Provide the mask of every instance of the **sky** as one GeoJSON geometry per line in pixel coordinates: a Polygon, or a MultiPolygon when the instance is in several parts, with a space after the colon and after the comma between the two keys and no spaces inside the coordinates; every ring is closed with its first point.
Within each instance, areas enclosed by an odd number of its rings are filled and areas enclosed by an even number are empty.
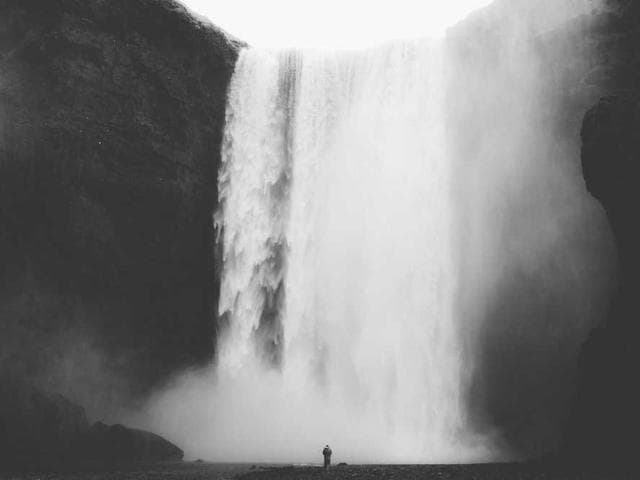
{"type": "Polygon", "coordinates": [[[443,35],[447,27],[456,23],[473,10],[489,4],[490,0],[264,0],[181,0],[192,12],[208,18],[211,22],[238,38],[256,47],[277,48],[291,47],[306,48],[360,48],[399,38],[438,37],[443,35]]]}

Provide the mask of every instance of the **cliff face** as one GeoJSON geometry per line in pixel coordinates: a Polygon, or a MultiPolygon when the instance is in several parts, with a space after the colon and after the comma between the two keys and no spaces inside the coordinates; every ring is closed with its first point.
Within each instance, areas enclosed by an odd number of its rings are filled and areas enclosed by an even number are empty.
{"type": "Polygon", "coordinates": [[[610,1],[611,14],[603,32],[602,45],[607,54],[604,64],[606,68],[606,91],[604,96],[592,106],[585,116],[581,131],[582,145],[582,165],[587,188],[604,206],[615,236],[621,272],[617,292],[613,299],[605,322],[592,332],[582,351],[580,386],[566,440],[566,451],[580,460],[589,459],[596,462],[636,464],[637,436],[640,429],[640,387],[638,373],[640,362],[640,309],[637,302],[640,291],[640,233],[637,210],[640,203],[640,192],[637,187],[638,165],[640,158],[640,59],[637,47],[640,43],[640,7],[636,2],[610,1]]]}
{"type": "Polygon", "coordinates": [[[217,297],[212,216],[217,199],[217,171],[223,127],[226,91],[240,44],[214,27],[197,22],[173,0],[26,0],[0,2],[0,265],[0,358],[3,368],[30,378],[47,378],[46,386],[66,392],[92,410],[111,400],[109,392],[142,393],[178,369],[206,361],[212,354],[217,297]]]}

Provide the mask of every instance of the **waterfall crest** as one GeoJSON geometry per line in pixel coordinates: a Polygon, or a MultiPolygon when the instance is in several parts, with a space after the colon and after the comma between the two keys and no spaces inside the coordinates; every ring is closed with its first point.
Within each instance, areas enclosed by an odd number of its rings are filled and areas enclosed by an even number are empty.
{"type": "Polygon", "coordinates": [[[329,442],[345,461],[456,462],[484,459],[485,452],[478,449],[464,415],[465,367],[453,305],[456,282],[452,247],[454,243],[450,185],[452,174],[445,129],[444,99],[446,71],[440,45],[425,41],[403,41],[360,52],[279,52],[249,48],[242,51],[230,86],[220,182],[220,207],[217,218],[224,254],[219,310],[221,319],[216,382],[225,395],[212,403],[223,432],[233,432],[221,439],[219,457],[229,461],[240,447],[245,457],[267,461],[317,457],[317,445],[329,442]],[[247,453],[246,440],[255,429],[265,429],[271,440],[247,453]]]}

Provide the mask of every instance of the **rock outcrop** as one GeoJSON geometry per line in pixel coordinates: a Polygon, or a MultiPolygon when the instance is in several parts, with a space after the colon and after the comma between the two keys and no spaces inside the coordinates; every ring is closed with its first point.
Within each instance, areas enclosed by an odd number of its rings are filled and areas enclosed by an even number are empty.
{"type": "Polygon", "coordinates": [[[158,436],[148,432],[132,429],[119,425],[108,426],[100,422],[90,425],[84,410],[61,395],[48,393],[20,379],[10,379],[3,375],[0,384],[0,469],[25,468],[56,468],[80,464],[111,464],[135,462],[170,461],[181,461],[184,453],[178,447],[158,436]]]}
{"type": "Polygon", "coordinates": [[[172,443],[157,435],[149,432],[128,428],[122,425],[106,425],[100,422],[95,422],[83,438],[86,444],[80,451],[87,459],[100,462],[112,463],[129,462],[181,461],[184,455],[182,450],[172,443]]]}

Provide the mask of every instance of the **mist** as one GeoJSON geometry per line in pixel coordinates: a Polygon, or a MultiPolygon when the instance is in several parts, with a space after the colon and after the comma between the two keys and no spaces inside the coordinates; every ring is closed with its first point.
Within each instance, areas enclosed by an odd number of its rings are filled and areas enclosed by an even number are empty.
{"type": "Polygon", "coordinates": [[[153,430],[182,446],[189,458],[224,461],[315,463],[323,444],[331,444],[337,462],[474,462],[529,458],[550,452],[559,444],[575,387],[578,352],[589,330],[603,317],[616,277],[615,253],[604,213],[585,190],[580,167],[579,127],[585,109],[600,92],[581,81],[598,61],[597,53],[581,42],[587,24],[580,15],[600,6],[591,1],[558,3],[498,1],[450,29],[442,43],[410,41],[350,53],[282,52],[248,49],[241,54],[229,94],[220,186],[221,207],[215,220],[220,229],[224,258],[216,361],[210,367],[181,375],[153,395],[143,410],[131,414],[131,423],[153,430]],[[571,35],[558,36],[559,25],[570,25],[571,35]]]}
{"type": "Polygon", "coordinates": [[[604,317],[615,282],[617,268],[612,236],[602,208],[585,190],[580,164],[580,127],[585,110],[601,92],[583,81],[598,62],[597,52],[584,40],[587,18],[580,15],[600,6],[593,2],[564,2],[566,10],[513,1],[514,16],[504,17],[495,31],[478,31],[466,38],[461,30],[450,32],[449,43],[454,72],[449,117],[454,126],[452,140],[457,151],[460,256],[459,261],[461,284],[458,300],[469,361],[473,368],[468,396],[469,409],[479,424],[497,427],[516,456],[528,457],[546,454],[558,446],[575,389],[579,350],[590,329],[604,317]],[[552,30],[561,25],[570,32],[563,40],[552,30]]]}

